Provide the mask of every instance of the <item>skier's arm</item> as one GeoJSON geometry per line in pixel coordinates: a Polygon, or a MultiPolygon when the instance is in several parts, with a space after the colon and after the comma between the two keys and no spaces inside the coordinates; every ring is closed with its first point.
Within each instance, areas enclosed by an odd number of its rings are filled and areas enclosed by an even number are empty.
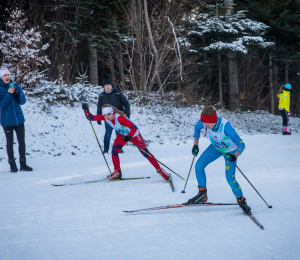
{"type": "Polygon", "coordinates": [[[195,139],[199,139],[200,137],[200,133],[201,131],[204,127],[203,123],[199,120],[195,126],[194,131],[194,137],[195,139]]]}
{"type": "Polygon", "coordinates": [[[136,125],[134,125],[131,121],[127,119],[122,116],[119,116],[118,119],[119,123],[122,125],[127,127],[131,129],[129,133],[129,134],[132,138],[135,133],[137,129],[136,125]]]}
{"type": "Polygon", "coordinates": [[[94,115],[93,118],[94,116],[94,121],[104,121],[105,119],[103,115],[94,115]]]}
{"type": "Polygon", "coordinates": [[[234,128],[231,126],[230,122],[229,122],[225,124],[224,132],[226,136],[230,138],[237,146],[237,149],[234,154],[236,157],[240,156],[242,152],[243,152],[245,148],[245,144],[244,143],[240,137],[236,132],[234,128]]]}

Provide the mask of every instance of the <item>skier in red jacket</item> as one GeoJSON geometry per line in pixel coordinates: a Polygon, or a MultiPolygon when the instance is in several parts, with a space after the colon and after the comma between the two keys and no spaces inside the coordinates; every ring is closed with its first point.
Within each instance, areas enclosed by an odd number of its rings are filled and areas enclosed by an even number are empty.
{"type": "Polygon", "coordinates": [[[115,171],[111,174],[106,177],[109,179],[122,179],[122,174],[120,164],[119,156],[118,155],[123,146],[129,141],[130,141],[138,147],[142,155],[148,159],[150,163],[154,166],[156,170],[165,180],[169,180],[170,176],[158,163],[154,158],[155,158],[148,150],[144,140],[137,127],[132,121],[128,119],[125,113],[108,104],[102,105],[102,115],[92,115],[87,104],[83,104],[82,107],[85,113],[86,118],[91,121],[105,121],[113,128],[118,132],[118,134],[114,142],[112,150],[112,159],[114,166],[115,171]]]}

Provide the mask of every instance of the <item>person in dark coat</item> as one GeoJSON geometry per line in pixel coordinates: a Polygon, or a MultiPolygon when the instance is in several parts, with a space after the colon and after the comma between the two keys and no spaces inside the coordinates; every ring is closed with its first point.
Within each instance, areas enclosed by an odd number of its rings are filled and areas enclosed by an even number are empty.
{"type": "MultiPolygon", "coordinates": [[[[102,106],[106,104],[113,106],[119,110],[124,112],[129,119],[130,117],[130,106],[128,101],[121,91],[117,90],[115,86],[113,84],[111,79],[110,78],[106,78],[103,82],[104,90],[99,96],[98,100],[97,109],[97,115],[102,115],[102,106]]],[[[108,153],[110,141],[113,129],[105,122],[105,128],[106,130],[104,138],[104,149],[103,153],[108,153]]],[[[98,124],[101,125],[101,121],[97,121],[98,124]]],[[[116,131],[116,135],[118,134],[116,131]]],[[[121,153],[124,151],[120,151],[121,153]]]]}
{"type": "Polygon", "coordinates": [[[14,139],[13,132],[14,130],[16,133],[19,145],[20,165],[20,170],[27,171],[32,171],[32,168],[26,164],[26,156],[25,135],[25,127],[24,125],[25,119],[20,105],[26,104],[26,98],[21,88],[18,84],[12,82],[11,77],[10,71],[6,68],[2,68],[0,71],[0,110],[1,124],[4,130],[6,138],[7,144],[6,149],[7,147],[8,161],[11,168],[11,172],[17,172],[18,170],[15,162],[13,146],[14,139]]]}

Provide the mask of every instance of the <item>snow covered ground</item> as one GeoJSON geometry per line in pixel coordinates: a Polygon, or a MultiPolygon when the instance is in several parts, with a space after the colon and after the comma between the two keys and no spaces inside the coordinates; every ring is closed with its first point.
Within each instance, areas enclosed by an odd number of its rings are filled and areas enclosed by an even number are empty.
{"type": "MultiPolygon", "coordinates": [[[[74,107],[51,107],[52,113],[41,113],[40,104],[29,101],[23,108],[26,119],[26,135],[28,164],[34,168],[33,172],[10,173],[6,157],[4,136],[0,134],[0,183],[0,260],[89,259],[105,260],[124,259],[132,260],[149,259],[254,259],[299,259],[300,249],[299,239],[300,233],[299,219],[300,207],[298,200],[300,196],[300,145],[299,118],[292,118],[293,133],[290,137],[271,133],[280,130],[281,117],[266,113],[230,114],[224,110],[219,112],[231,120],[246,144],[246,149],[238,161],[239,167],[273,209],[269,209],[241,174],[237,171],[236,175],[253,213],[264,226],[265,230],[260,229],[236,206],[182,208],[132,214],[123,213],[122,210],[127,210],[182,203],[186,201],[197,193],[197,184],[194,171],[190,175],[185,194],[180,193],[186,183],[173,174],[176,191],[172,193],[168,184],[159,176],[148,162],[135,147],[127,145],[120,157],[124,177],[150,176],[150,179],[118,182],[106,182],[84,185],[54,187],[50,184],[71,183],[101,179],[109,173],[90,125],[78,105],[74,107]]],[[[194,108],[144,107],[133,106],[131,119],[136,122],[149,145],[149,150],[162,162],[186,179],[193,158],[191,152],[192,145],[193,125],[198,121],[200,110],[194,108]]],[[[206,168],[207,178],[208,200],[212,202],[236,202],[226,181],[223,159],[219,159],[206,168]]],[[[93,123],[98,138],[102,146],[104,127],[93,123]]],[[[209,145],[208,140],[200,138],[200,153],[209,145]]],[[[106,155],[110,168],[113,169],[110,155],[106,155]]],[[[95,114],[95,104],[90,111],[95,114]]]]}

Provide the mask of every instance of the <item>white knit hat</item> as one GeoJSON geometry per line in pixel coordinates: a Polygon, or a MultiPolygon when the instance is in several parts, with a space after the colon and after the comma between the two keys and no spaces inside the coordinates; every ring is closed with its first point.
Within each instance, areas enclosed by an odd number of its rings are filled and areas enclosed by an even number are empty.
{"type": "Polygon", "coordinates": [[[9,70],[6,68],[1,68],[0,73],[0,78],[4,77],[2,76],[6,74],[7,74],[11,75],[9,70]]]}

